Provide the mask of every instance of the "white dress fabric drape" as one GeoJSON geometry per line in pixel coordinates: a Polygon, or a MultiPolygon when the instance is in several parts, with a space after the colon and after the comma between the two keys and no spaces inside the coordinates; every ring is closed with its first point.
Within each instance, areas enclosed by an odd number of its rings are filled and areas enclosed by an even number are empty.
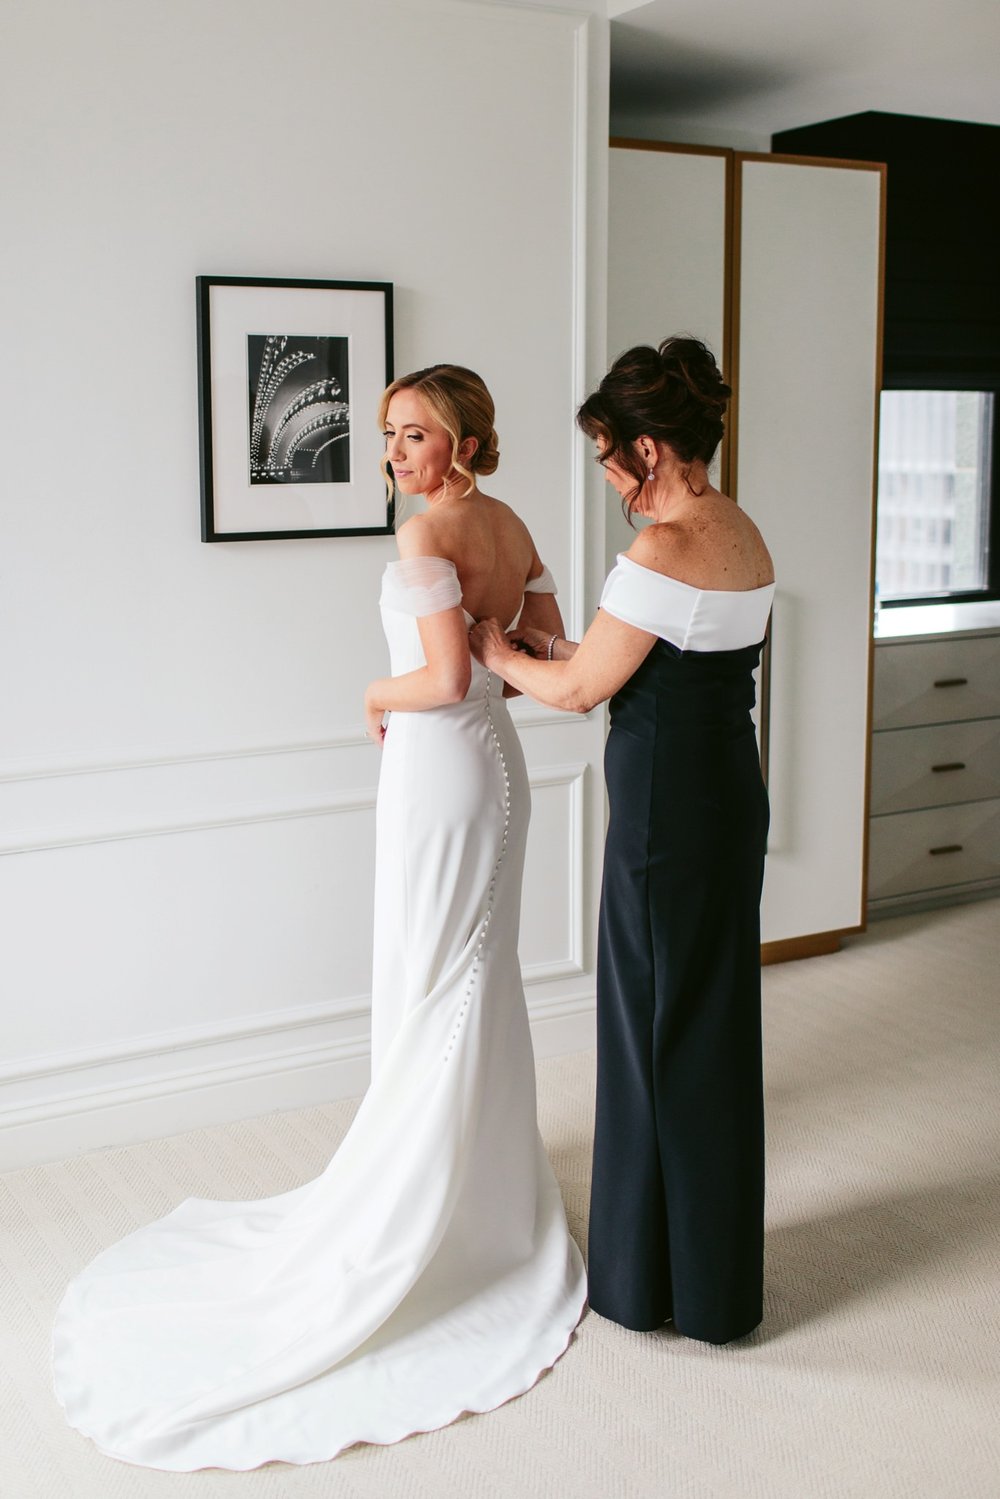
{"type": "MultiPolygon", "coordinates": [[[[54,1380],[68,1420],[107,1454],[133,1463],[177,1472],[213,1466],[243,1471],[273,1460],[302,1464],[327,1459],[356,1442],[388,1443],[494,1407],[527,1390],[563,1353],[583,1310],[586,1277],[536,1125],[533,1057],[517,955],[520,892],[530,799],[521,749],[496,678],[476,664],[464,701],[427,712],[391,715],[382,756],[378,800],[371,1085],[348,1133],[326,1170],[311,1183],[271,1199],[235,1202],[192,1199],[100,1254],[67,1288],[52,1336],[54,1380]]],[[[380,602],[395,675],[423,665],[417,618],[461,603],[455,567],[441,558],[390,563],[380,602]]]]}

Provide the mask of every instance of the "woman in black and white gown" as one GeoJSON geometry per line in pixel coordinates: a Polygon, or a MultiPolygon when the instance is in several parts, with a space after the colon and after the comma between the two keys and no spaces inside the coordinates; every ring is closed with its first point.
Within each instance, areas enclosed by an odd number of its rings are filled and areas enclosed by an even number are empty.
{"type": "Polygon", "coordinates": [[[655,1330],[667,1321],[690,1338],[721,1344],[749,1333],[762,1318],[764,1163],[759,911],[769,811],[753,726],[754,677],[774,593],[774,570],[767,548],[751,518],[710,482],[708,468],[722,435],[728,391],[712,355],[699,341],[681,336],[625,351],[579,411],[580,427],[597,442],[599,460],[627,509],[651,520],[609,573],[597,616],[579,645],[532,630],[518,630],[516,642],[549,659],[535,660],[513,649],[497,621],[482,623],[472,634],[477,656],[517,688],[548,704],[584,711],[609,698],[611,725],[605,760],[610,809],[603,882],[598,957],[598,1082],[589,1242],[590,1309],[635,1331],[655,1330]]]}
{"type": "Polygon", "coordinates": [[[380,602],[393,675],[370,684],[365,700],[369,732],[383,747],[378,799],[371,1085],[343,1142],[321,1177],[279,1197],[242,1203],[192,1199],[102,1253],[71,1283],[60,1308],[54,1334],[54,1382],[69,1421],[111,1456],[160,1469],[251,1468],[274,1459],[301,1464],[329,1458],[356,1441],[387,1443],[493,1407],[528,1389],[564,1352],[583,1309],[586,1277],[536,1125],[533,1058],[517,955],[521,881],[530,802],[523,758],[498,678],[469,657],[468,628],[483,613],[560,633],[555,588],[523,524],[507,506],[480,493],[476,479],[498,465],[492,401],[478,377],[456,366],[438,366],[393,383],[382,402],[388,460],[401,493],[426,495],[429,508],[398,531],[400,559],[387,565],[380,602]]]}

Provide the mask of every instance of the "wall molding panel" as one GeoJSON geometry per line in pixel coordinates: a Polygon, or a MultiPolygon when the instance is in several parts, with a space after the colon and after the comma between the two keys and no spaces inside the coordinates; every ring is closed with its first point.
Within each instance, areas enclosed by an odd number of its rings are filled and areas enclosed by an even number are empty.
{"type": "Polygon", "coordinates": [[[584,863],[584,829],[587,764],[576,764],[529,769],[533,809],[526,860],[521,932],[522,975],[526,988],[580,975],[586,971],[584,932],[586,878],[584,863]],[[552,818],[546,818],[539,793],[561,790],[559,814],[562,820],[547,838],[552,818]],[[563,938],[558,953],[552,953],[549,945],[553,937],[552,912],[557,905],[564,915],[563,938]],[[551,857],[555,850],[563,851],[562,870],[551,857]],[[537,845],[544,840],[548,857],[543,860],[537,845]],[[540,953],[545,956],[525,959],[525,954],[540,953]]]}
{"type": "MultiPolygon", "coordinates": [[[[49,827],[23,827],[0,836],[0,857],[39,853],[129,839],[145,839],[185,833],[212,831],[258,823],[327,816],[356,811],[374,811],[378,787],[367,786],[311,800],[282,800],[228,805],[215,803],[210,811],[151,809],[145,817],[110,816],[108,821],[49,827]]],[[[551,767],[528,773],[532,790],[564,784],[581,787],[586,763],[569,767],[551,767]]],[[[582,839],[582,803],[580,790],[574,793],[574,860],[578,860],[582,839]]],[[[81,809],[77,803],[73,809],[85,819],[91,814],[89,805],[81,809]]]]}
{"type": "MultiPolygon", "coordinates": [[[[602,580],[605,496],[573,414],[604,368],[608,20],[595,1],[420,0],[383,7],[366,0],[302,0],[298,24],[320,44],[306,51],[276,41],[263,13],[221,0],[213,26],[199,28],[195,0],[124,33],[116,0],[95,0],[85,15],[69,11],[49,99],[39,96],[29,68],[12,81],[11,103],[38,155],[12,185],[11,211],[26,230],[3,249],[9,282],[20,289],[7,328],[22,369],[9,417],[21,436],[6,478],[15,494],[4,602],[15,645],[0,661],[0,697],[9,707],[0,748],[0,984],[6,1007],[0,1046],[0,1163],[16,1165],[364,1091],[368,1074],[375,805],[379,758],[360,721],[365,683],[388,669],[378,612],[379,578],[396,549],[391,536],[200,544],[194,275],[205,273],[393,282],[395,374],[447,358],[481,371],[496,401],[503,463],[491,492],[515,505],[557,581],[568,632],[581,634],[602,580]],[[476,257],[430,233],[390,237],[365,205],[398,154],[398,117],[382,104],[421,112],[427,204],[490,159],[490,232],[476,257]],[[246,71],[266,70],[275,89],[303,100],[302,129],[323,133],[327,40],[352,62],[338,86],[338,110],[352,122],[352,150],[330,161],[326,192],[313,192],[314,161],[248,129],[246,71]],[[63,383],[77,392],[59,427],[70,470],[51,453],[51,417],[32,395],[47,383],[55,345],[63,383]],[[262,223],[246,201],[247,179],[281,180],[301,212],[262,223]],[[66,199],[84,160],[89,187],[74,216],[74,276],[58,273],[66,199]],[[137,326],[158,352],[156,401],[121,356],[137,326]],[[177,53],[177,28],[191,22],[200,47],[177,53]],[[106,412],[116,411],[115,462],[108,463],[106,412]],[[242,68],[229,67],[233,25],[240,29],[242,68]],[[114,90],[115,111],[93,111],[93,97],[114,90]],[[160,120],[151,175],[146,124],[160,120]],[[164,229],[164,183],[177,210],[164,229]]],[[[602,811],[603,709],[578,717],[519,699],[510,709],[524,746],[535,803],[525,871],[521,958],[535,1043],[544,1054],[591,1044],[602,811]]],[[[44,14],[26,10],[18,41],[29,57],[50,58],[44,14]]]]}
{"type": "Polygon", "coordinates": [[[71,832],[67,830],[14,836],[0,841],[0,855],[31,854],[132,839],[147,839],[185,833],[197,833],[269,822],[328,816],[353,811],[374,811],[376,792],[369,790],[361,793],[345,793],[338,797],[314,803],[282,803],[219,808],[211,813],[156,822],[110,825],[71,832]]]}
{"type": "MultiPolygon", "coordinates": [[[[55,779],[177,767],[209,761],[231,761],[289,755],[300,755],[344,749],[371,748],[363,724],[357,723],[319,739],[256,744],[169,748],[164,746],[133,750],[129,754],[97,756],[83,752],[77,755],[42,756],[18,760],[0,761],[0,785],[21,783],[39,779],[55,779]]],[[[565,713],[525,699],[511,703],[511,713],[519,729],[565,724],[575,719],[565,713]]]]}
{"type": "Polygon", "coordinates": [[[357,724],[322,739],[262,744],[170,749],[163,747],[137,750],[127,755],[96,757],[84,753],[74,756],[59,756],[0,762],[0,783],[18,783],[37,779],[109,774],[184,765],[213,760],[232,760],[280,755],[296,755],[365,745],[367,741],[363,725],[357,724]]]}
{"type": "MultiPolygon", "coordinates": [[[[301,1106],[363,1091],[368,1077],[370,993],[355,992],[322,1001],[276,1008],[223,1021],[189,1023],[94,1045],[61,1047],[0,1062],[0,1169],[153,1133],[167,1133],[232,1117],[234,1107],[248,1113],[301,1106]]],[[[522,920],[523,979],[529,998],[529,1014],[538,1054],[548,1055],[592,1045],[594,992],[585,957],[585,838],[587,761],[541,765],[529,771],[534,807],[522,920]]],[[[118,828],[34,845],[32,851],[56,858],[85,852],[88,845],[129,839],[152,844],[170,832],[223,832],[243,825],[363,813],[357,835],[366,846],[373,841],[374,788],[364,788],[318,804],[245,808],[195,821],[118,828]]],[[[334,907],[337,869],[329,865],[323,905],[334,907]]],[[[364,967],[370,960],[370,908],[364,901],[367,918],[363,923],[364,967]]],[[[195,953],[207,939],[194,932],[188,938],[195,953]]],[[[193,845],[187,868],[202,862],[193,845]]]]}

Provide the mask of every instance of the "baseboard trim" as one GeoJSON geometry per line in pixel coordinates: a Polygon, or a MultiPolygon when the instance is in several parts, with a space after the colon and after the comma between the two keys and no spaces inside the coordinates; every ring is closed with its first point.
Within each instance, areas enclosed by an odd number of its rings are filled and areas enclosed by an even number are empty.
{"type": "MultiPolygon", "coordinates": [[[[152,1059],[210,1048],[257,1041],[274,1036],[292,1034],[299,1030],[367,1019],[370,1008],[370,994],[345,997],[337,1001],[267,1012],[250,1019],[212,1025],[190,1025],[102,1046],[47,1053],[0,1066],[0,1089],[4,1085],[37,1083],[43,1079],[74,1073],[84,1076],[93,1070],[131,1063],[145,1063],[152,1059]]],[[[0,1104],[0,1122],[5,1111],[0,1104]]]]}
{"type": "MultiPolygon", "coordinates": [[[[276,1111],[310,1107],[362,1094],[369,1083],[370,1037],[367,1013],[351,1010],[337,1015],[347,1033],[255,1055],[206,1060],[203,1047],[211,1044],[202,1036],[200,1063],[147,1077],[85,1080],[86,1069],[76,1068],[85,1086],[6,1106],[0,1115],[0,1171],[15,1170],[96,1150],[119,1146],[276,1111]]],[[[575,995],[536,1000],[528,1009],[536,1056],[547,1057],[586,1049],[594,1044],[594,995],[592,989],[575,995]]],[[[35,1071],[35,1077],[65,1075],[67,1067],[57,1065],[35,1071]]],[[[299,1027],[319,1018],[306,1009],[295,1018],[299,1027]]],[[[278,1031],[273,1029],[253,1029],[257,1041],[278,1031]]],[[[134,1061],[152,1054],[134,1051],[127,1060],[134,1061]]]]}
{"type": "Polygon", "coordinates": [[[529,1019],[536,1058],[552,1057],[590,1049],[596,1045],[596,1001],[593,988],[583,993],[546,1002],[529,1003],[529,1019]]]}
{"type": "Polygon", "coordinates": [[[366,1034],[291,1054],[157,1078],[152,1081],[50,1100],[31,1109],[9,1112],[0,1133],[0,1170],[13,1170],[89,1152],[286,1109],[314,1106],[340,1098],[358,1096],[367,1085],[369,1070],[369,1038],[366,1034]]]}
{"type": "Polygon", "coordinates": [[[900,896],[888,897],[870,901],[867,910],[869,920],[873,921],[983,900],[1000,898],[1000,884],[995,879],[951,887],[945,887],[900,896]]]}
{"type": "Polygon", "coordinates": [[[763,966],[835,953],[840,950],[843,937],[864,930],[859,926],[811,934],[761,944],[761,962],[763,966]]]}

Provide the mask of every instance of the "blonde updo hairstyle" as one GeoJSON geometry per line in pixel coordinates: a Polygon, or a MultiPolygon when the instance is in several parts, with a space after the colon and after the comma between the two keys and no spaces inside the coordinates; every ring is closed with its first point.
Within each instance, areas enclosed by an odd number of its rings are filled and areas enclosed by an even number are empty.
{"type": "MultiPolygon", "coordinates": [[[[476,488],[476,476],[493,474],[499,463],[498,437],[493,425],[495,413],[494,401],[481,377],[468,368],[449,364],[438,364],[394,380],[383,393],[378,414],[379,425],[384,429],[390,400],[398,391],[411,390],[417,392],[452,440],[452,468],[466,480],[466,486],[461,497],[471,494],[476,488]],[[475,450],[466,463],[459,456],[460,445],[468,438],[476,440],[475,450]]],[[[383,456],[381,466],[390,502],[394,493],[394,485],[387,457],[383,456]]]]}

